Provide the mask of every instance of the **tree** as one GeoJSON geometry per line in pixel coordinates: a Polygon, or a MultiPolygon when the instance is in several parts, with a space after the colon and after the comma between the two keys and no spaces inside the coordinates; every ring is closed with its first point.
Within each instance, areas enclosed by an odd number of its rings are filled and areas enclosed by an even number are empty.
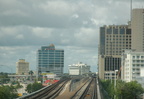
{"type": "Polygon", "coordinates": [[[18,97],[17,92],[16,94],[16,89],[12,86],[0,86],[0,99],[14,99],[18,97]]]}
{"type": "Polygon", "coordinates": [[[29,93],[36,91],[44,87],[41,85],[43,84],[39,83],[36,82],[32,84],[28,84],[26,88],[26,91],[29,93]]]}
{"type": "Polygon", "coordinates": [[[115,93],[114,89],[114,85],[113,81],[109,80],[101,80],[102,85],[106,92],[108,93],[109,97],[113,97],[115,93]]]}
{"type": "Polygon", "coordinates": [[[0,75],[0,83],[3,83],[1,84],[9,82],[10,80],[10,78],[8,78],[8,74],[6,73],[1,72],[0,75]]]}
{"type": "Polygon", "coordinates": [[[21,84],[17,81],[16,83],[18,84],[14,87],[16,88],[19,89],[17,88],[22,88],[24,86],[20,85],[21,84]]]}
{"type": "Polygon", "coordinates": [[[35,73],[31,70],[30,72],[29,70],[29,74],[32,75],[35,73]]]}
{"type": "Polygon", "coordinates": [[[140,84],[136,81],[132,81],[127,83],[119,80],[117,80],[117,85],[115,89],[114,87],[114,83],[109,80],[103,81],[101,80],[102,85],[105,90],[111,98],[115,95],[116,97],[116,99],[140,99],[141,94],[143,94],[144,92],[144,90],[140,84]]]}
{"type": "Polygon", "coordinates": [[[144,90],[140,84],[136,81],[132,81],[130,82],[122,84],[124,85],[118,88],[117,89],[117,95],[123,99],[139,99],[141,94],[143,94],[144,92],[144,90]]]}

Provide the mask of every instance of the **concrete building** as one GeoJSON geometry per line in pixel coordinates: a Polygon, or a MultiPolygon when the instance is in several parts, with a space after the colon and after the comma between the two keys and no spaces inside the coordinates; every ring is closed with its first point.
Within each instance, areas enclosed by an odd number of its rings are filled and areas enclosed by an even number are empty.
{"type": "Polygon", "coordinates": [[[102,27],[100,27],[99,48],[98,57],[99,62],[98,60],[98,74],[100,79],[112,79],[110,78],[114,79],[115,75],[114,77],[115,70],[119,70],[121,66],[121,54],[123,49],[131,49],[131,30],[130,25],[112,25],[106,26],[106,25],[102,27]]]}
{"type": "Polygon", "coordinates": [[[19,59],[18,63],[17,61],[16,64],[16,74],[21,75],[28,75],[29,73],[29,62],[25,62],[25,59],[19,59]]]}
{"type": "Polygon", "coordinates": [[[60,49],[55,49],[55,46],[52,44],[48,45],[50,46],[42,46],[41,49],[38,50],[37,53],[38,71],[40,73],[45,72],[49,73],[53,73],[59,75],[63,74],[64,60],[64,50],[60,49]]]}
{"type": "Polygon", "coordinates": [[[90,66],[86,64],[81,63],[83,62],[78,62],[77,64],[69,65],[69,75],[82,75],[90,72],[90,66]]]}
{"type": "Polygon", "coordinates": [[[144,52],[137,52],[134,50],[125,50],[122,55],[122,61],[121,65],[122,63],[121,74],[121,79],[126,82],[131,82],[129,81],[137,80],[135,79],[141,76],[139,75],[144,75],[143,72],[140,72],[143,67],[144,69],[144,52]]]}
{"type": "Polygon", "coordinates": [[[132,14],[132,20],[131,24],[132,30],[132,49],[136,49],[136,51],[141,52],[143,52],[144,50],[144,9],[143,8],[141,9],[133,9],[132,14]]]}
{"type": "Polygon", "coordinates": [[[144,68],[141,68],[140,71],[140,76],[138,77],[136,77],[136,81],[141,84],[144,89],[144,68]]]}

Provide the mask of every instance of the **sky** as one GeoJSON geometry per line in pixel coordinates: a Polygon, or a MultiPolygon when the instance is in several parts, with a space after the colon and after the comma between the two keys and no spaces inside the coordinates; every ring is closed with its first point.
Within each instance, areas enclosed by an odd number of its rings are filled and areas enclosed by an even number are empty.
{"type": "MultiPolygon", "coordinates": [[[[37,50],[41,48],[41,46],[47,46],[51,44],[55,45],[56,49],[64,49],[65,53],[64,66],[64,72],[67,73],[68,71],[68,65],[75,64],[79,62],[82,62],[91,66],[91,72],[97,72],[98,54],[99,32],[99,28],[104,25],[121,25],[126,24],[130,19],[130,0],[0,0],[0,72],[16,72],[16,63],[20,59],[24,59],[30,63],[30,70],[37,70],[37,65],[36,56],[37,50]]],[[[133,8],[144,8],[144,0],[133,0],[133,8]]]]}

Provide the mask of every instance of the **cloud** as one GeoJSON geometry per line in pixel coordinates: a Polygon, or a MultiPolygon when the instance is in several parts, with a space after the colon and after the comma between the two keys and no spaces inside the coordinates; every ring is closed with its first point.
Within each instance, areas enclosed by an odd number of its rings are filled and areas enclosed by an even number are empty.
{"type": "Polygon", "coordinates": [[[39,5],[40,10],[41,9],[46,13],[55,15],[59,16],[63,16],[68,15],[72,13],[73,13],[73,12],[75,9],[75,7],[70,3],[63,0],[59,0],[51,1],[52,0],[48,1],[45,3],[39,5]]]}
{"type": "Polygon", "coordinates": [[[24,36],[21,34],[19,34],[15,36],[17,37],[15,38],[20,39],[24,39],[24,36]]]}
{"type": "MultiPolygon", "coordinates": [[[[122,24],[126,24],[130,19],[130,0],[9,0],[11,1],[4,0],[0,0],[0,55],[1,53],[0,60],[1,64],[11,65],[15,68],[15,63],[19,58],[23,58],[31,64],[31,69],[36,70],[36,52],[40,47],[44,45],[48,45],[52,43],[56,45],[56,48],[60,48],[65,50],[65,71],[67,71],[69,64],[77,63],[78,61],[82,61],[82,62],[92,66],[92,67],[96,72],[97,60],[98,49],[99,33],[99,27],[105,25],[122,24]],[[6,61],[9,60],[9,62],[6,61]]],[[[133,8],[141,8],[144,4],[144,0],[133,0],[133,8]]]]}
{"type": "Polygon", "coordinates": [[[45,28],[35,27],[37,28],[32,28],[32,31],[33,35],[34,35],[40,38],[49,38],[50,39],[52,35],[53,29],[49,28],[45,28]]]}
{"type": "Polygon", "coordinates": [[[73,16],[72,14],[72,18],[79,18],[79,15],[78,14],[74,14],[73,16]]]}

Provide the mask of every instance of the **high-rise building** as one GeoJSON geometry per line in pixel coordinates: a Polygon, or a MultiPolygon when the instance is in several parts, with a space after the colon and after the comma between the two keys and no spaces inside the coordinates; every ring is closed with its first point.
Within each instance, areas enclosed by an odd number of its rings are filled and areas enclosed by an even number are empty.
{"type": "Polygon", "coordinates": [[[42,46],[41,49],[38,50],[37,53],[38,71],[38,73],[46,72],[51,73],[53,73],[59,75],[63,74],[64,60],[64,50],[60,49],[55,49],[55,46],[52,44],[48,45],[50,46],[42,46]]]}
{"type": "Polygon", "coordinates": [[[18,63],[17,61],[16,64],[16,74],[21,75],[28,75],[29,73],[29,62],[25,62],[25,59],[19,59],[18,63]]]}
{"type": "Polygon", "coordinates": [[[132,49],[136,49],[136,51],[141,52],[143,52],[144,50],[144,9],[133,9],[132,12],[132,20],[131,24],[132,30],[132,49]]]}
{"type": "Polygon", "coordinates": [[[121,54],[123,49],[131,49],[131,30],[130,25],[108,25],[110,26],[106,26],[100,27],[100,33],[99,46],[98,61],[99,59],[98,64],[98,72],[99,78],[104,79],[114,79],[115,75],[114,77],[115,70],[119,70],[121,66],[121,54]]]}

